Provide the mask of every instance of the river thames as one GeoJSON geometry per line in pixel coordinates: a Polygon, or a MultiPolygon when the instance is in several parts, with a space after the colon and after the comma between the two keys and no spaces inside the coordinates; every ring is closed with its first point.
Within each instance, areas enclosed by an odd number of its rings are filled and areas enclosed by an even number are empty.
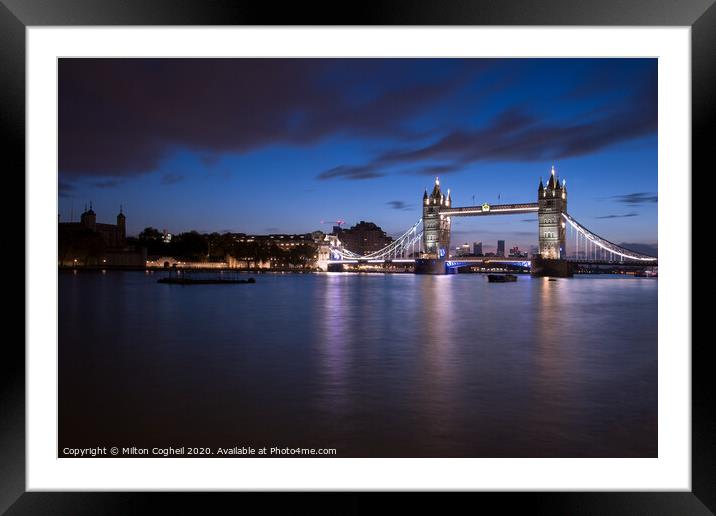
{"type": "Polygon", "coordinates": [[[552,281],[520,275],[516,283],[490,284],[482,274],[427,276],[408,274],[258,274],[254,285],[157,285],[162,272],[59,272],[59,448],[92,446],[189,447],[281,447],[336,448],[336,457],[655,457],[657,453],[657,279],[598,275],[552,281]]]}

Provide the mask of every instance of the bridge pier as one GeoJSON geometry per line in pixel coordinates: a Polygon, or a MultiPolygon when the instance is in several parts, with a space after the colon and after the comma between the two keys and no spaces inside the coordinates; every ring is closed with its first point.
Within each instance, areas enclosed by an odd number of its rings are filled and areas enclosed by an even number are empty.
{"type": "Polygon", "coordinates": [[[415,266],[414,270],[415,274],[446,274],[446,260],[443,258],[420,258],[415,260],[415,266]]]}
{"type": "Polygon", "coordinates": [[[560,259],[555,259],[543,258],[539,256],[535,256],[531,258],[531,276],[536,277],[558,277],[563,278],[568,277],[572,277],[574,273],[574,264],[566,260],[560,259]]]}
{"type": "Polygon", "coordinates": [[[328,263],[327,268],[327,272],[346,272],[342,263],[328,263]]]}

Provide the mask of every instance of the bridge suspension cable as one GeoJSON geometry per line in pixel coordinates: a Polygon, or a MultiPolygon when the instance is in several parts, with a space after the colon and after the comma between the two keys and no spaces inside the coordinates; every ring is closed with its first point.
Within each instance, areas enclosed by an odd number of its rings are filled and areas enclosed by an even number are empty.
{"type": "MultiPolygon", "coordinates": [[[[335,246],[331,248],[332,258],[340,260],[385,260],[417,257],[422,251],[422,243],[423,231],[421,218],[397,239],[381,249],[365,255],[361,255],[342,246],[335,246]]],[[[581,236],[585,243],[585,258],[596,257],[599,249],[605,257],[608,252],[612,258],[616,255],[623,259],[647,262],[657,262],[657,258],[621,247],[595,234],[580,224],[567,213],[562,213],[562,217],[576,232],[576,236],[581,236]]],[[[579,247],[578,240],[575,241],[579,253],[579,247]]]]}
{"type": "MultiPolygon", "coordinates": [[[[571,226],[575,230],[587,240],[587,245],[591,244],[593,247],[592,251],[596,252],[596,248],[600,248],[603,250],[615,255],[632,260],[648,262],[656,262],[657,258],[633,251],[619,246],[593,233],[580,224],[567,213],[562,213],[563,217],[571,226]]],[[[589,252],[588,246],[586,251],[589,252]]]]}
{"type": "Polygon", "coordinates": [[[379,250],[373,252],[366,255],[360,255],[342,246],[332,248],[332,252],[335,257],[346,260],[382,260],[415,257],[422,249],[422,238],[423,234],[421,218],[410,228],[399,237],[388,245],[379,250]]]}

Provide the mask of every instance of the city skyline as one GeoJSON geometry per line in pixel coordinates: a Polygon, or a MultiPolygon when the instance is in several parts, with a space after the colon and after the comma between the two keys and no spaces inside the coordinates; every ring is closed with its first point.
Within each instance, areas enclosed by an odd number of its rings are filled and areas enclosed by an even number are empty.
{"type": "MultiPolygon", "coordinates": [[[[172,60],[162,59],[61,59],[60,64],[59,208],[61,220],[78,219],[84,205],[92,201],[99,220],[113,220],[121,202],[127,214],[127,233],[133,236],[148,225],[173,232],[305,233],[319,229],[330,233],[332,220],[344,219],[348,227],[362,220],[375,222],[391,235],[400,234],[419,218],[421,195],[437,175],[452,192],[454,205],[508,202],[534,202],[540,177],[546,179],[553,163],[571,190],[570,212],[596,232],[618,243],[657,244],[656,59],[223,59],[172,60]]],[[[486,220],[464,219],[453,222],[452,245],[482,241],[488,250],[500,238],[525,250],[536,243],[536,217],[517,215],[486,220]]]]}

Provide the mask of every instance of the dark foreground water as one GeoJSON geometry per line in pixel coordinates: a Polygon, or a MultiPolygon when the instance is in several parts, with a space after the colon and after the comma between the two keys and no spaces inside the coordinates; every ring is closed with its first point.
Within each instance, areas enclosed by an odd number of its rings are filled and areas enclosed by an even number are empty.
{"type": "Polygon", "coordinates": [[[596,276],[550,281],[520,276],[515,284],[489,284],[482,274],[446,276],[313,274],[309,275],[258,275],[256,285],[213,285],[183,286],[156,284],[159,272],[59,273],[59,446],[64,447],[118,446],[275,447],[337,448],[337,456],[550,457],[657,456],[657,280],[596,276]]]}

